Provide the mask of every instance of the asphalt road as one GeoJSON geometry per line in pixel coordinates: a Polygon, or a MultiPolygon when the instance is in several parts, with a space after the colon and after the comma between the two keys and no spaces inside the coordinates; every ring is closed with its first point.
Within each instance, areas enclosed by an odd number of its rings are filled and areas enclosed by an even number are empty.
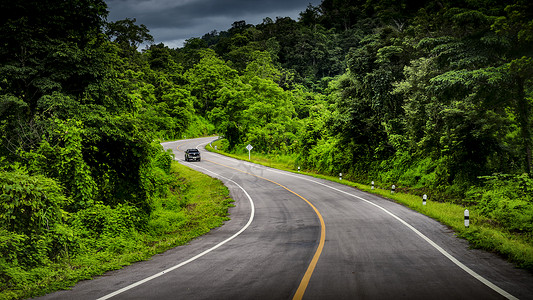
{"type": "Polygon", "coordinates": [[[41,299],[300,299],[420,299],[533,299],[533,274],[518,269],[491,253],[470,249],[465,241],[458,238],[445,226],[421,214],[382,198],[336,183],[247,163],[204,151],[203,147],[214,137],[163,143],[164,148],[172,149],[181,163],[221,180],[227,185],[236,206],[230,209],[231,221],[184,246],[175,248],[144,262],[140,262],[89,281],[80,282],[70,290],[49,294],[41,299]],[[183,150],[197,147],[202,151],[202,162],[183,162],[183,150]]]}

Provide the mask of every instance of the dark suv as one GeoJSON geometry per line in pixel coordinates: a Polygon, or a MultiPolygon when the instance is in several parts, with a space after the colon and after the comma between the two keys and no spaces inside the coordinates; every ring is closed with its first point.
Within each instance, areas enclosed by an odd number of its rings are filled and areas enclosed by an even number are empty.
{"type": "Polygon", "coordinates": [[[187,149],[185,152],[185,161],[201,161],[201,157],[200,152],[198,149],[187,149]]]}

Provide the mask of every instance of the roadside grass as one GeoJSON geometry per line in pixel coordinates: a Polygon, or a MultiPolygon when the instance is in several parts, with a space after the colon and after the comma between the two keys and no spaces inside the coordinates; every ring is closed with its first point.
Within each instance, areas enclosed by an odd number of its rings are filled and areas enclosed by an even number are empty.
{"type": "Polygon", "coordinates": [[[533,272],[533,243],[529,237],[510,232],[500,227],[489,219],[480,215],[475,206],[462,206],[457,204],[437,201],[428,198],[424,206],[421,196],[400,192],[391,193],[390,189],[383,189],[376,186],[373,190],[370,185],[353,182],[345,179],[341,180],[337,177],[303,171],[297,172],[295,161],[286,158],[281,161],[269,156],[255,153],[251,155],[251,160],[248,160],[248,153],[242,154],[232,154],[224,152],[224,146],[220,140],[206,146],[207,150],[235,158],[290,172],[303,174],[336,182],[370,193],[378,195],[401,204],[436,220],[452,229],[458,237],[466,239],[473,248],[481,249],[498,254],[519,267],[533,272]],[[468,228],[464,225],[464,210],[469,209],[469,216],[470,224],[468,228]],[[213,147],[217,145],[217,151],[213,147]]]}
{"type": "Polygon", "coordinates": [[[155,211],[152,215],[156,224],[150,228],[152,235],[147,235],[144,243],[150,246],[145,249],[150,249],[148,255],[160,253],[177,246],[183,245],[197,237],[209,232],[211,229],[222,226],[225,221],[229,220],[228,215],[228,208],[233,206],[227,187],[220,181],[197,171],[193,170],[174,161],[172,162],[171,171],[185,188],[179,192],[175,190],[168,198],[160,199],[155,211]],[[172,203],[172,198],[177,199],[179,203],[174,206],[168,204],[172,203]],[[162,232],[153,231],[162,226],[165,230],[162,232]],[[182,215],[179,221],[176,221],[175,214],[182,215]],[[158,216],[158,212],[163,212],[158,216]]]}
{"type": "Polygon", "coordinates": [[[10,286],[0,286],[0,299],[20,299],[38,296],[62,289],[67,289],[79,281],[89,279],[95,276],[101,275],[108,271],[115,270],[139,261],[146,260],[152,256],[177,246],[183,245],[217,227],[221,226],[228,219],[228,208],[233,206],[228,189],[218,180],[173,161],[171,167],[172,182],[170,192],[166,198],[154,199],[153,211],[146,227],[139,231],[133,229],[126,233],[122,233],[118,236],[110,237],[105,241],[109,246],[104,249],[96,245],[101,241],[93,240],[76,241],[81,244],[76,254],[65,255],[63,260],[29,270],[24,270],[18,267],[0,271],[7,272],[15,278],[10,286]]]}

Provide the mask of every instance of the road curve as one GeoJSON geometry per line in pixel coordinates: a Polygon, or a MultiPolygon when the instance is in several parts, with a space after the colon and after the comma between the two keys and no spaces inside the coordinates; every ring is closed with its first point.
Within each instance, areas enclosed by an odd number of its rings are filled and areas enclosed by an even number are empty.
{"type": "Polygon", "coordinates": [[[147,261],[134,264],[89,281],[80,282],[70,290],[49,294],[41,299],[299,299],[428,299],[533,299],[533,274],[517,269],[493,254],[469,249],[465,241],[457,238],[447,227],[425,216],[383,198],[332,182],[268,168],[203,151],[201,162],[183,162],[183,150],[198,147],[201,151],[214,137],[163,143],[164,148],[172,149],[181,163],[221,180],[227,185],[236,206],[230,209],[231,221],[184,246],[174,248],[147,261]]]}

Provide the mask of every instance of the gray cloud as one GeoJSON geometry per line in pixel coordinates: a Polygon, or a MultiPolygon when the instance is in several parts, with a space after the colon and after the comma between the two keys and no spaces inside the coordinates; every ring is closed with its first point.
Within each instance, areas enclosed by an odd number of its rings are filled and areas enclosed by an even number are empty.
{"type": "Polygon", "coordinates": [[[214,30],[221,31],[229,29],[234,21],[245,20],[247,24],[260,24],[264,18],[271,17],[274,21],[276,17],[290,17],[296,20],[300,12],[304,11],[309,4],[316,5],[320,4],[321,0],[218,0],[107,0],[109,12],[108,21],[114,21],[129,18],[137,18],[137,24],[146,24],[156,43],[162,42],[170,47],[181,47],[185,40],[194,37],[200,37],[214,30]]]}

